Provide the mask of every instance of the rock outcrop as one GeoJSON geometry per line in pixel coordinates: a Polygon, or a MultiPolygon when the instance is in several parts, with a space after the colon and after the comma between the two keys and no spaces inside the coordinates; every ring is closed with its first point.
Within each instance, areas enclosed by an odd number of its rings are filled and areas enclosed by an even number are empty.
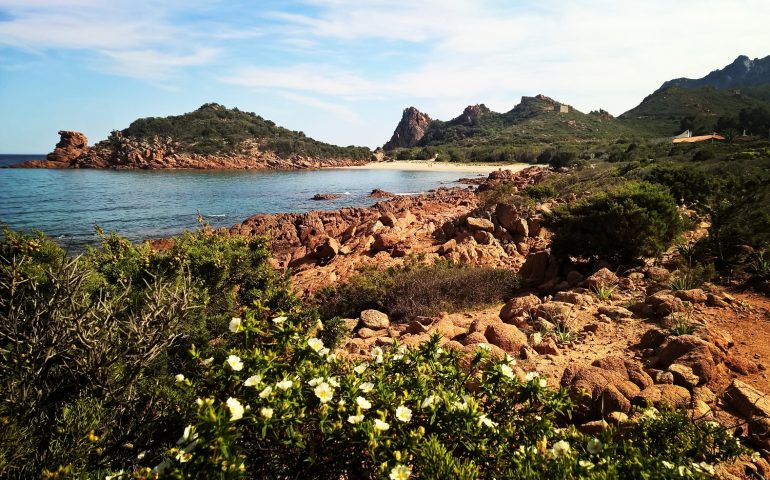
{"type": "Polygon", "coordinates": [[[408,107],[403,112],[402,117],[395,130],[391,138],[382,148],[387,151],[397,148],[406,148],[415,146],[423,137],[428,126],[432,122],[431,118],[414,107],[408,107]]]}

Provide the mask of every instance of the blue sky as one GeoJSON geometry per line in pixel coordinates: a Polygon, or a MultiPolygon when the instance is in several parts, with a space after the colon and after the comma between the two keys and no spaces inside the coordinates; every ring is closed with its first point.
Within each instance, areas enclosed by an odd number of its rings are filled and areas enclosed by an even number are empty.
{"type": "Polygon", "coordinates": [[[207,1],[195,0],[0,0],[0,153],[41,153],[51,151],[61,129],[83,131],[92,143],[139,117],[181,114],[211,101],[253,112],[329,143],[377,146],[388,140],[405,107],[413,105],[435,118],[448,119],[458,115],[467,104],[485,103],[495,111],[508,111],[525,95],[546,94],[584,111],[603,108],[617,115],[633,107],[666,80],[681,76],[700,77],[744,54],[754,57],[770,56],[770,5],[764,0],[584,1],[403,0],[207,1]]]}

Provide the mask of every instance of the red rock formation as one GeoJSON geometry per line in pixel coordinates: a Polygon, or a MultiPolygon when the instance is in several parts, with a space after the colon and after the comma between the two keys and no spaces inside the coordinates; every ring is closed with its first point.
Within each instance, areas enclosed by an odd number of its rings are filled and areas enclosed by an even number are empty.
{"type": "Polygon", "coordinates": [[[318,158],[296,155],[289,158],[281,158],[272,151],[262,149],[258,142],[244,143],[239,153],[229,154],[202,155],[185,152],[180,144],[169,137],[143,141],[123,136],[119,131],[112,132],[109,138],[96,144],[90,149],[87,145],[87,138],[82,133],[69,131],[60,131],[61,140],[46,161],[36,160],[23,163],[15,166],[21,168],[60,168],[133,169],[278,169],[292,170],[350,166],[367,164],[368,160],[356,160],[348,158],[318,158]]]}
{"type": "Polygon", "coordinates": [[[402,148],[415,146],[423,137],[428,126],[432,120],[428,115],[421,112],[414,107],[409,107],[403,111],[402,117],[391,138],[383,147],[384,150],[392,150],[396,148],[402,148]]]}

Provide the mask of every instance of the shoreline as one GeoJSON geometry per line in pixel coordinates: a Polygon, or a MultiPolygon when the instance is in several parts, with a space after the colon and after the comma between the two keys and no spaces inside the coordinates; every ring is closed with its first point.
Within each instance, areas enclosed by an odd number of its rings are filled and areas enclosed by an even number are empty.
{"type": "Polygon", "coordinates": [[[423,160],[397,160],[399,161],[377,162],[372,162],[364,165],[354,166],[338,167],[338,169],[347,170],[351,169],[356,170],[393,170],[416,171],[455,172],[462,173],[489,173],[500,170],[509,170],[517,172],[533,165],[522,163],[500,164],[474,163],[461,163],[443,162],[423,160]]]}

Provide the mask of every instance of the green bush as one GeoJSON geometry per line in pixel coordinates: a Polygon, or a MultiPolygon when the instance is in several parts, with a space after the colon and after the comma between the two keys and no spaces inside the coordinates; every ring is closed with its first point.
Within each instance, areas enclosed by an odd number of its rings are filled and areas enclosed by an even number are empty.
{"type": "Polygon", "coordinates": [[[689,166],[655,166],[644,173],[643,180],[648,182],[662,185],[668,188],[676,200],[689,204],[699,204],[703,206],[707,205],[716,193],[719,186],[719,181],[715,176],[695,167],[689,166]]]}
{"type": "Polygon", "coordinates": [[[644,182],[629,182],[592,196],[582,201],[559,208],[548,219],[555,234],[552,250],[556,256],[590,258],[597,257],[629,264],[640,257],[658,255],[671,244],[683,226],[673,198],[665,187],[644,182]]]}
{"type": "MultiPolygon", "coordinates": [[[[195,393],[197,420],[180,432],[182,438],[152,470],[169,478],[306,478],[335,480],[339,478],[505,478],[528,479],[553,478],[710,478],[714,464],[744,452],[737,440],[715,423],[694,423],[686,413],[647,411],[638,422],[620,430],[609,428],[596,436],[586,435],[560,422],[572,411],[567,391],[548,389],[547,381],[535,372],[517,374],[513,358],[493,358],[481,347],[464,360],[460,351],[440,349],[438,336],[412,350],[396,345],[386,351],[375,347],[368,361],[347,362],[336,357],[325,345],[290,320],[273,321],[269,312],[247,312],[237,334],[241,345],[211,361],[203,361],[193,349],[196,368],[185,372],[186,380],[178,387],[195,393]]],[[[136,476],[146,475],[148,470],[138,470],[136,476]]]]}
{"type": "MultiPolygon", "coordinates": [[[[74,258],[67,258],[61,248],[40,234],[26,235],[6,230],[0,242],[0,398],[0,432],[0,477],[38,478],[44,470],[80,477],[89,474],[102,478],[101,469],[130,468],[136,464],[138,451],[125,445],[136,445],[148,450],[162,449],[175,440],[167,435],[191,419],[185,406],[194,400],[168,380],[191,361],[186,351],[191,342],[201,343],[209,356],[227,348],[227,341],[219,336],[227,330],[227,321],[245,306],[292,312],[298,303],[289,290],[288,279],[269,266],[265,239],[192,232],[175,239],[171,248],[158,252],[145,245],[136,246],[116,235],[103,235],[102,245],[74,258]]],[[[295,321],[307,323],[301,315],[295,321]]]]}
{"type": "Polygon", "coordinates": [[[408,264],[404,267],[385,270],[367,269],[354,276],[348,283],[323,289],[317,294],[315,302],[323,319],[338,316],[355,318],[363,310],[373,308],[387,313],[395,320],[409,319],[418,316],[433,316],[445,311],[453,312],[501,301],[511,296],[520,286],[520,279],[513,271],[489,268],[476,268],[448,262],[439,262],[432,265],[408,264]]]}
{"type": "Polygon", "coordinates": [[[556,197],[557,193],[555,189],[549,185],[538,184],[534,185],[530,185],[524,188],[523,193],[534,200],[541,201],[556,197]]]}

